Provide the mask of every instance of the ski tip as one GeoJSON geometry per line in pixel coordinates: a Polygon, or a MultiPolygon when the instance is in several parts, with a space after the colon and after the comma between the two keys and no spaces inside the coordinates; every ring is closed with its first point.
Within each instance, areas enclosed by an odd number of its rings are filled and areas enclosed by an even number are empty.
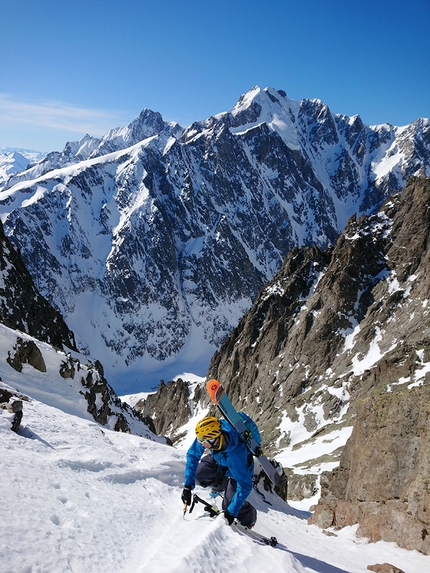
{"type": "Polygon", "coordinates": [[[212,379],[207,382],[206,387],[210,397],[212,401],[217,405],[222,394],[222,387],[221,383],[217,380],[216,379],[212,379]]]}

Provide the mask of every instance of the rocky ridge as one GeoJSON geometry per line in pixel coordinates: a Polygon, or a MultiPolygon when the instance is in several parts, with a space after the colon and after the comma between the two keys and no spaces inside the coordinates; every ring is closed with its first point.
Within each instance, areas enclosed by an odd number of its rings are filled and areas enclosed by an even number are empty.
{"type": "Polygon", "coordinates": [[[334,244],[350,216],[377,211],[382,202],[411,175],[430,172],[430,121],[421,118],[406,127],[365,126],[358,116],[335,115],[320,100],[291,101],[282,90],[255,88],[240,98],[232,110],[195,123],[186,128],[164,122],[159,114],[145,110],[131,125],[113,130],[100,140],[88,137],[67,145],[61,154],[49,154],[43,161],[10,179],[0,192],[0,212],[9,239],[19,248],[38,289],[63,315],[82,350],[101,359],[114,386],[125,392],[151,387],[169,376],[169,367],[205,374],[211,355],[247,311],[267,281],[271,280],[291,248],[314,245],[323,250],[334,244]],[[90,309],[83,321],[80,311],[84,306],[90,309]]]}
{"type": "MultiPolygon", "coordinates": [[[[252,309],[214,355],[207,375],[219,379],[228,385],[239,405],[246,395],[254,415],[260,419],[276,403],[276,409],[290,409],[289,417],[296,418],[290,404],[295,400],[295,408],[318,398],[325,404],[324,420],[340,413],[349,396],[368,390],[375,383],[385,386],[397,382],[402,374],[411,376],[427,359],[427,342],[430,331],[428,297],[430,291],[429,268],[430,191],[428,179],[412,178],[402,192],[393,195],[376,215],[351,218],[333,249],[323,252],[316,248],[293,249],[287,256],[281,270],[261,293],[252,309]],[[340,391],[330,394],[329,387],[338,387],[340,391]],[[368,365],[379,368],[376,375],[368,365]]],[[[317,429],[319,423],[309,414],[305,424],[311,431],[317,429]]],[[[277,436],[275,432],[269,441],[274,442],[277,436]]],[[[348,407],[349,416],[354,410],[348,407]]]]}
{"type": "MultiPolygon", "coordinates": [[[[360,524],[359,532],[373,540],[384,539],[428,553],[429,510],[428,455],[429,433],[430,335],[430,178],[410,178],[402,192],[393,194],[375,215],[351,218],[333,248],[321,250],[315,246],[291,249],[280,271],[262,291],[253,306],[213,356],[208,375],[223,382],[236,406],[249,414],[257,421],[262,432],[265,451],[283,461],[289,476],[289,500],[310,497],[316,492],[322,463],[331,462],[336,469],[321,476],[322,493],[312,521],[324,527],[360,524]],[[301,451],[316,442],[326,453],[314,459],[303,458],[295,464],[301,451]]],[[[164,418],[164,428],[170,427],[170,438],[180,439],[182,422],[164,418]]],[[[208,406],[204,393],[195,391],[190,411],[208,406]]],[[[144,407],[145,414],[156,416],[155,396],[144,407]]],[[[184,412],[189,408],[191,395],[182,388],[184,412]]]]}

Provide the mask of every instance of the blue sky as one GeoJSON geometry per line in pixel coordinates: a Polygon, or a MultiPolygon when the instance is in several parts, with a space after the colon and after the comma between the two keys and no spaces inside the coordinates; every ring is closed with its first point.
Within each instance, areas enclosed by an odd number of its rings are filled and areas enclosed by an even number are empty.
{"type": "Polygon", "coordinates": [[[182,126],[232,108],[240,96],[256,85],[284,90],[291,99],[320,98],[334,112],[349,115],[359,114],[366,124],[388,123],[402,126],[420,117],[430,117],[430,0],[362,0],[358,2],[338,0],[123,0],[114,2],[95,0],[0,0],[0,147],[19,147],[44,151],[61,150],[66,142],[79,139],[87,132],[99,137],[111,128],[129,124],[145,107],[160,112],[165,120],[179,122],[182,126]]]}

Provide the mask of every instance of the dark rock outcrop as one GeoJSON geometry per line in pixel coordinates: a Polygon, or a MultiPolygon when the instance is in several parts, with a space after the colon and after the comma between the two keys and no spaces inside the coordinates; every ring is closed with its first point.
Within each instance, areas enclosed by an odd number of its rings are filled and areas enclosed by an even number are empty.
{"type": "Polygon", "coordinates": [[[149,416],[142,415],[140,412],[132,408],[127,404],[121,401],[105,378],[103,367],[98,360],[94,364],[86,364],[83,369],[77,360],[74,360],[69,356],[67,361],[62,365],[63,377],[65,372],[69,373],[66,377],[74,377],[75,370],[79,374],[81,383],[84,389],[81,392],[88,403],[88,411],[98,423],[107,426],[116,431],[141,435],[150,439],[154,438],[151,434],[157,434],[153,422],[149,416]],[[73,372],[73,376],[69,375],[73,372]]]}
{"type": "Polygon", "coordinates": [[[10,350],[6,359],[8,364],[18,372],[22,371],[23,364],[27,363],[40,372],[46,372],[46,366],[41,352],[35,342],[31,340],[24,341],[21,337],[18,337],[12,352],[10,350]]]}
{"type": "Polygon", "coordinates": [[[189,403],[189,387],[188,383],[179,378],[176,382],[170,381],[167,384],[161,381],[157,392],[138,402],[135,407],[143,416],[151,418],[154,425],[155,432],[160,435],[167,435],[172,441],[180,437],[174,435],[173,428],[178,428],[187,422],[191,414],[189,403]]]}
{"type": "Polygon", "coordinates": [[[5,235],[2,223],[0,220],[0,322],[13,329],[22,331],[40,340],[62,349],[64,345],[71,349],[76,350],[74,335],[67,326],[60,313],[38,292],[31,277],[21,259],[20,255],[5,235]]]}

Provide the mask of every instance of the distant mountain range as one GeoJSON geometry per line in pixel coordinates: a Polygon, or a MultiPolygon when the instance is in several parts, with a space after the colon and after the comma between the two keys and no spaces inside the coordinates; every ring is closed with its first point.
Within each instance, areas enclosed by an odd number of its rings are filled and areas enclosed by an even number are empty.
{"type": "Polygon", "coordinates": [[[59,310],[75,336],[77,346],[104,363],[106,376],[118,391],[131,391],[150,387],[175,373],[190,371],[205,375],[211,356],[249,308],[265,284],[276,274],[290,248],[315,245],[322,250],[334,244],[351,216],[375,213],[395,189],[402,189],[408,176],[430,174],[430,120],[420,118],[408,126],[365,126],[360,118],[334,114],[320,100],[291,101],[283,91],[256,87],[241,97],[233,109],[183,128],[177,124],[164,122],[160,114],[145,109],[129,126],[112,130],[101,139],[88,136],[7,177],[0,188],[0,213],[7,236],[18,249],[39,291],[59,310]]]}
{"type": "Polygon", "coordinates": [[[14,148],[0,148],[0,186],[4,185],[10,178],[19,173],[26,170],[32,163],[42,160],[46,154],[39,152],[30,150],[14,148]]]}

